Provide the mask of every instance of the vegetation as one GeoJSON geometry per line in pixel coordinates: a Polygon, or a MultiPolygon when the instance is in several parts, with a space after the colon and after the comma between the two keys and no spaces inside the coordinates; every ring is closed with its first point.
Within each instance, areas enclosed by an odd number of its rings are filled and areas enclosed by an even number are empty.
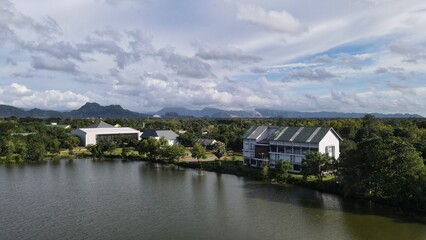
{"type": "Polygon", "coordinates": [[[207,154],[206,150],[200,145],[201,144],[195,143],[192,148],[191,150],[191,154],[194,159],[205,159],[207,158],[207,154]]]}
{"type": "Polygon", "coordinates": [[[306,180],[309,175],[313,175],[316,176],[319,181],[322,181],[325,172],[331,169],[332,159],[326,154],[318,152],[309,151],[305,156],[305,159],[303,159],[302,164],[302,172],[304,180],[306,180]]]}
{"type": "MultiPolygon", "coordinates": [[[[221,142],[214,146],[212,152],[220,161],[202,161],[205,169],[264,179],[270,181],[294,183],[352,197],[369,199],[395,205],[418,209],[426,211],[426,171],[425,167],[426,151],[426,119],[377,119],[367,114],[363,119],[185,119],[104,119],[104,121],[142,130],[142,126],[155,129],[186,130],[178,136],[183,146],[169,146],[162,140],[150,139],[138,142],[131,139],[116,139],[112,142],[101,142],[86,149],[77,147],[80,141],[76,136],[67,136],[71,129],[87,126],[94,120],[87,119],[58,119],[10,118],[0,119],[0,163],[9,163],[38,162],[57,157],[91,156],[97,160],[111,156],[126,159],[141,159],[171,163],[198,168],[199,163],[187,163],[177,161],[187,153],[186,147],[192,148],[191,152],[194,159],[205,159],[206,150],[201,146],[194,144],[194,140],[201,137],[215,139],[221,142]],[[344,140],[340,146],[341,157],[336,161],[317,153],[309,153],[303,161],[302,175],[287,174],[291,166],[285,161],[279,161],[274,168],[253,169],[242,166],[241,161],[229,161],[225,150],[232,150],[238,153],[242,148],[241,136],[253,125],[318,126],[333,127],[344,140]],[[49,122],[57,122],[58,126],[51,126],[49,122]]],[[[233,155],[232,160],[238,159],[233,155]]]]}

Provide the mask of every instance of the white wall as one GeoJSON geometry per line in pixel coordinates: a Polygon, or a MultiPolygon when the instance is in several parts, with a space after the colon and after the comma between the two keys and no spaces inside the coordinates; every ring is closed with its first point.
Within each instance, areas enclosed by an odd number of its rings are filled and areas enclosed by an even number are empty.
{"type": "Polygon", "coordinates": [[[71,131],[70,135],[73,135],[79,137],[80,141],[80,145],[82,146],[86,146],[86,133],[80,130],[80,129],[76,129],[72,131],[71,131]]]}
{"type": "Polygon", "coordinates": [[[319,144],[319,152],[324,153],[326,153],[326,147],[330,146],[334,146],[335,156],[336,159],[338,159],[340,154],[339,143],[340,143],[339,140],[334,133],[330,130],[328,132],[319,144]]]}

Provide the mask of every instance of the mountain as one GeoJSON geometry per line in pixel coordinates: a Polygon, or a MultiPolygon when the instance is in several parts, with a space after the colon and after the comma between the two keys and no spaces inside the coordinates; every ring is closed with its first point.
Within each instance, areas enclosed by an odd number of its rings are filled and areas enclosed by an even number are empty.
{"type": "Polygon", "coordinates": [[[6,105],[0,105],[0,117],[9,117],[13,116],[20,117],[25,117],[26,113],[27,112],[23,110],[12,106],[6,105]]]}
{"type": "MultiPolygon", "coordinates": [[[[289,111],[285,111],[265,109],[256,109],[256,111],[260,113],[263,117],[271,117],[294,118],[360,118],[364,117],[367,113],[351,113],[331,112],[327,112],[323,111],[321,112],[307,112],[289,111]]],[[[420,115],[416,114],[391,114],[373,113],[369,113],[378,118],[424,118],[420,115]]]]}
{"type": "Polygon", "coordinates": [[[202,117],[225,118],[242,117],[240,118],[251,117],[261,117],[258,112],[250,111],[240,111],[224,110],[213,108],[204,108],[201,110],[193,110],[181,107],[176,107],[174,108],[170,107],[166,107],[155,113],[155,114],[159,115],[164,116],[168,113],[172,113],[177,114],[181,116],[189,116],[201,118],[202,117]]]}
{"type": "Polygon", "coordinates": [[[77,110],[73,110],[69,112],[65,112],[64,115],[65,117],[76,118],[93,118],[91,117],[98,118],[135,118],[147,116],[144,114],[138,113],[130,111],[131,110],[123,109],[120,105],[116,105],[102,106],[97,103],[92,103],[88,102],[77,110]]]}
{"type": "MultiPolygon", "coordinates": [[[[159,111],[155,113],[162,116],[173,113],[174,115],[185,116],[199,117],[212,118],[229,118],[233,117],[248,118],[255,118],[259,117],[268,118],[270,117],[275,118],[281,117],[282,118],[360,118],[364,117],[368,113],[352,113],[330,112],[310,112],[288,111],[277,110],[267,109],[257,109],[253,111],[234,111],[224,110],[213,108],[205,108],[201,110],[193,110],[181,107],[173,108],[167,107],[169,108],[164,108],[159,111]]],[[[371,113],[378,118],[422,118],[422,116],[415,114],[393,114],[371,113]]]]}
{"type": "MultiPolygon", "coordinates": [[[[308,112],[288,111],[268,109],[257,109],[253,111],[244,111],[224,110],[213,108],[206,108],[199,110],[193,110],[181,107],[173,108],[168,107],[162,109],[154,114],[169,118],[193,117],[202,118],[257,118],[261,117],[266,118],[270,117],[293,118],[361,118],[368,113],[351,113],[329,112],[308,112]]],[[[97,103],[91,103],[89,102],[78,109],[66,112],[55,111],[51,110],[44,110],[36,108],[29,110],[25,110],[7,105],[0,105],[0,117],[27,117],[50,118],[56,117],[67,118],[145,118],[151,115],[134,112],[123,108],[119,105],[102,106],[97,103]]],[[[424,118],[416,114],[393,114],[371,113],[378,118],[424,118]]]]}
{"type": "Polygon", "coordinates": [[[87,103],[78,109],[67,112],[62,112],[50,110],[44,110],[36,108],[29,110],[22,110],[22,109],[7,105],[0,105],[0,117],[9,117],[13,116],[18,117],[28,117],[49,118],[53,117],[70,118],[132,118],[147,117],[148,115],[139,113],[124,109],[119,105],[102,106],[97,103],[87,103]]]}

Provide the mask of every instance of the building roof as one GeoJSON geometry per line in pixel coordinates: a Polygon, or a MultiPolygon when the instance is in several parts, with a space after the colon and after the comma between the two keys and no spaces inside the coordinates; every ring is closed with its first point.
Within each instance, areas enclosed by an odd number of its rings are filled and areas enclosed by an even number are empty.
{"type": "Polygon", "coordinates": [[[196,144],[197,143],[203,146],[208,146],[213,144],[217,141],[214,139],[208,139],[200,138],[196,140],[196,144]]]}
{"type": "Polygon", "coordinates": [[[98,121],[100,122],[97,122],[86,127],[87,128],[114,128],[114,126],[109,124],[102,121],[98,121]]]}
{"type": "Polygon", "coordinates": [[[269,129],[269,130],[273,129],[272,130],[279,128],[275,126],[252,126],[243,136],[244,139],[258,139],[263,133],[269,129]]]}
{"type": "MultiPolygon", "coordinates": [[[[119,128],[111,127],[113,128],[108,127],[106,128],[84,128],[76,129],[86,133],[105,134],[137,134],[141,133],[139,131],[132,128],[126,127],[119,128]]],[[[74,131],[76,131],[75,129],[74,131]]]]}
{"type": "Polygon", "coordinates": [[[270,141],[280,141],[291,142],[314,143],[318,143],[324,138],[326,134],[330,131],[341,141],[341,137],[335,132],[333,128],[329,127],[281,127],[275,131],[268,139],[270,141]]]}
{"type": "Polygon", "coordinates": [[[159,137],[159,138],[163,137],[168,140],[175,140],[178,136],[179,135],[170,130],[160,130],[148,129],[144,129],[143,133],[141,137],[144,139],[146,139],[152,137],[159,137]]]}

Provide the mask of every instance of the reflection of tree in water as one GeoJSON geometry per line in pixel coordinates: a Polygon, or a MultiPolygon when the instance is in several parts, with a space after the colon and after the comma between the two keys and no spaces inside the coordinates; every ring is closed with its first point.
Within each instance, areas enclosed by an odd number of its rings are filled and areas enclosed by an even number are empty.
{"type": "Polygon", "coordinates": [[[330,194],[293,185],[275,185],[256,182],[247,182],[242,186],[249,190],[246,195],[250,198],[256,198],[274,202],[280,202],[306,208],[315,208],[325,210],[340,211],[362,215],[375,215],[390,218],[397,222],[414,222],[426,224],[426,215],[417,213],[409,213],[396,210],[394,208],[364,200],[347,199],[337,195],[330,194]]]}

